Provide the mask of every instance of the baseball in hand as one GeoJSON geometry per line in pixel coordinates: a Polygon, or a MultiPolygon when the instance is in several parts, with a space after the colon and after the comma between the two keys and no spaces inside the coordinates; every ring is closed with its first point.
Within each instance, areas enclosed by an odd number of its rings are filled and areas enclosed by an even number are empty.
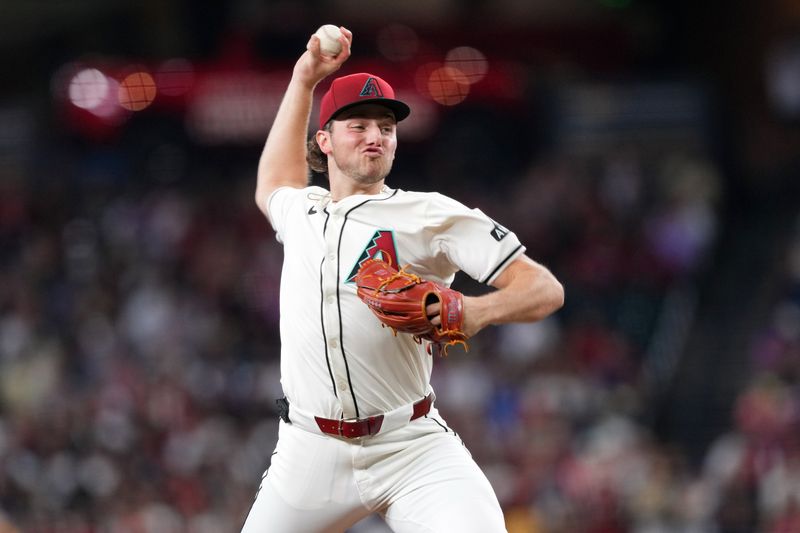
{"type": "Polygon", "coordinates": [[[314,34],[320,39],[320,50],[323,55],[332,56],[338,55],[342,51],[342,46],[338,39],[342,34],[340,30],[337,26],[330,24],[325,24],[318,29],[314,34]]]}

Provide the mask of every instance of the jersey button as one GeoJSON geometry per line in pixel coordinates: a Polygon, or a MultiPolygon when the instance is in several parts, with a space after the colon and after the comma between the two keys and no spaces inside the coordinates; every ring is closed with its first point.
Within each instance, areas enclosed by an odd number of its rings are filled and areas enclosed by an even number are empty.
{"type": "Polygon", "coordinates": [[[330,254],[328,257],[331,262],[334,262],[336,259],[336,255],[334,254],[330,254]]]}
{"type": "Polygon", "coordinates": [[[334,349],[338,347],[338,343],[336,339],[331,339],[329,342],[329,346],[334,349]]]}
{"type": "Polygon", "coordinates": [[[336,300],[334,296],[333,295],[329,295],[326,300],[328,304],[332,305],[334,304],[336,300]]]}
{"type": "Polygon", "coordinates": [[[344,381],[339,381],[338,383],[338,387],[341,392],[343,392],[347,390],[347,383],[344,381]]]}

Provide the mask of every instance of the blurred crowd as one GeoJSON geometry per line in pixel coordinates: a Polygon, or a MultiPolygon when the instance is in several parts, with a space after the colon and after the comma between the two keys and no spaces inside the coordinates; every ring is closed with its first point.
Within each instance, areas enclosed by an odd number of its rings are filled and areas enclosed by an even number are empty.
{"type": "Polygon", "coordinates": [[[798,218],[778,269],[775,303],[761,328],[755,332],[750,350],[752,375],[735,404],[735,424],[728,433],[719,437],[710,449],[708,466],[727,487],[726,495],[731,512],[746,526],[740,529],[785,533],[800,531],[800,220],[798,218]],[[768,528],[756,529],[767,523],[768,528]]]}
{"type": "MultiPolygon", "coordinates": [[[[376,29],[395,17],[382,11],[391,7],[427,16],[433,30],[421,41],[406,27],[393,45],[426,68],[442,59],[432,43],[444,18],[460,41],[464,27],[489,29],[475,38],[509,56],[491,64],[495,79],[460,95],[457,107],[443,106],[407,87],[419,102],[420,132],[399,130],[400,149],[388,186],[443,193],[482,210],[518,235],[530,256],[549,267],[566,288],[566,306],[542,322],[489,327],[471,340],[469,353],[457,348],[433,363],[437,406],[486,473],[502,503],[509,533],[794,533],[800,531],[800,219],[776,272],[771,313],[748,338],[749,372],[726,427],[697,458],[659,422],[655,409],[671,409],[663,394],[674,383],[701,286],[716,267],[733,172],[769,181],[742,164],[753,151],[776,168],[795,147],[752,114],[761,99],[759,45],[780,35],[766,24],[769,2],[740,7],[671,2],[499,2],[323,3],[224,1],[203,6],[180,0],[121,9],[124,3],[66,3],[8,10],[6,47],[16,64],[0,103],[0,533],[214,533],[239,531],[274,451],[278,425],[274,399],[280,397],[278,307],[282,249],[253,199],[261,129],[264,136],[288,71],[260,76],[262,63],[292,59],[311,19],[327,14],[373,15],[376,29]],[[209,62],[231,78],[208,86],[223,93],[214,112],[187,120],[167,105],[125,115],[124,123],[88,105],[94,87],[78,84],[81,110],[57,99],[59,77],[82,62],[110,67],[178,53],[209,62]],[[725,67],[732,71],[708,101],[705,94],[725,67]],[[733,32],[715,32],[721,17],[739,21],[733,32]],[[13,34],[27,35],[33,44],[16,51],[13,34]],[[628,20],[627,31],[613,31],[613,19],[628,20]],[[204,137],[198,125],[222,128],[204,137]],[[559,83],[573,96],[565,104],[559,83]],[[575,19],[557,16],[577,9],[575,19]]],[[[772,66],[781,94],[795,103],[793,55],[772,66]]],[[[387,533],[387,526],[373,516],[347,533],[387,533]]],[[[458,275],[454,287],[471,294],[489,289],[458,275]]],[[[400,78],[404,62],[383,52],[387,68],[400,78]]],[[[392,34],[380,40],[361,39],[365,58],[392,34]]]]}
{"type": "Polygon", "coordinates": [[[3,249],[0,282],[0,389],[3,408],[0,423],[0,505],[20,531],[180,531],[215,532],[236,530],[252,499],[276,438],[271,400],[279,395],[276,296],[281,251],[265,237],[264,222],[241,196],[216,190],[213,196],[188,190],[152,190],[142,195],[113,192],[113,185],[88,190],[34,185],[22,180],[4,180],[0,204],[0,237],[3,249]]]}
{"type": "MultiPolygon", "coordinates": [[[[279,397],[278,284],[283,251],[252,201],[253,171],[245,165],[224,179],[164,180],[119,175],[125,154],[105,148],[85,151],[65,173],[79,178],[64,180],[7,172],[0,182],[0,504],[5,522],[0,531],[85,533],[214,532],[239,530],[268,462],[278,434],[273,399],[279,397]]],[[[510,532],[655,533],[701,531],[787,531],[792,475],[796,470],[788,443],[780,460],[755,471],[756,460],[749,456],[748,435],[765,436],[763,428],[739,427],[714,447],[702,472],[690,467],[674,443],[657,442],[645,421],[648,395],[642,373],[664,297],[677,284],[691,282],[706,265],[717,233],[720,175],[708,156],[688,150],[644,151],[634,146],[592,155],[537,158],[493,194],[439,177],[438,189],[487,212],[518,233],[531,255],[549,266],[567,287],[567,306],[542,323],[493,327],[474,339],[469,354],[458,350],[435,362],[433,382],[439,408],[489,475],[505,510],[510,532]],[[742,501],[761,506],[746,515],[742,501]]],[[[763,425],[762,415],[747,418],[748,404],[762,411],[773,404],[762,398],[789,398],[787,386],[775,379],[759,381],[742,398],[742,417],[763,425]]],[[[786,320],[760,344],[777,366],[776,347],[792,320],[786,320]]],[[[384,531],[372,520],[359,531],[384,531]]],[[[402,170],[390,185],[405,188],[402,170]]],[[[456,284],[469,292],[471,281],[459,278],[456,284]]]]}

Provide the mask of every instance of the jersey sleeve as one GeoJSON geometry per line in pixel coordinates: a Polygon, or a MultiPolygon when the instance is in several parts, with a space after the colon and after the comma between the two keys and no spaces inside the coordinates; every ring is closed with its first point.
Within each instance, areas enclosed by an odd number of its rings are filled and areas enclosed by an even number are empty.
{"type": "Polygon", "coordinates": [[[283,243],[285,239],[289,221],[293,213],[301,213],[305,199],[314,194],[321,195],[327,192],[322,189],[314,186],[301,189],[286,186],[282,186],[274,190],[265,200],[268,214],[267,218],[276,233],[276,237],[279,242],[283,243]]]}
{"type": "Polygon", "coordinates": [[[457,201],[440,194],[432,194],[426,210],[426,229],[432,236],[430,241],[431,251],[434,255],[444,254],[450,263],[474,279],[489,284],[516,258],[524,253],[525,249],[515,234],[483,213],[479,208],[471,209],[457,201]]]}
{"type": "Polygon", "coordinates": [[[276,189],[265,199],[267,210],[267,217],[272,227],[276,233],[276,237],[279,242],[283,242],[283,238],[285,223],[293,201],[297,196],[298,189],[284,186],[276,189]]]}

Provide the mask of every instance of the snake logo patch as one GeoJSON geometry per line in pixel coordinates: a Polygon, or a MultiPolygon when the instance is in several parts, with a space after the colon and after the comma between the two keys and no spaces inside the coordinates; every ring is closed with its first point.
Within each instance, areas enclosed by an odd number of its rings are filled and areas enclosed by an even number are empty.
{"type": "Polygon", "coordinates": [[[395,268],[399,268],[398,256],[392,230],[377,230],[374,235],[368,242],[355,265],[345,281],[347,283],[352,283],[362,264],[369,259],[379,259],[385,261],[395,268]]]}

